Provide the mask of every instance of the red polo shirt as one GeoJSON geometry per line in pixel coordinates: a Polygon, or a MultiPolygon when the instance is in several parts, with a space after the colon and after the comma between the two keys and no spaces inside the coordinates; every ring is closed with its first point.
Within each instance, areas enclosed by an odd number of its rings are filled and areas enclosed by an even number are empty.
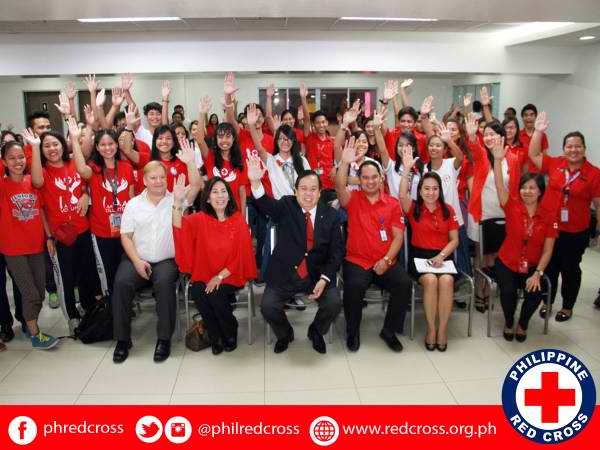
{"type": "MultiPolygon", "coordinates": [[[[521,129],[519,133],[519,139],[523,147],[528,148],[531,140],[532,135],[530,136],[525,129],[521,129]]],[[[545,152],[549,147],[547,136],[544,132],[542,138],[542,151],[545,152]]]]}
{"type": "Polygon", "coordinates": [[[542,173],[548,175],[549,180],[542,203],[547,210],[553,211],[555,220],[559,223],[559,230],[571,233],[581,232],[587,229],[590,223],[590,204],[594,198],[600,198],[600,170],[586,160],[580,169],[578,177],[573,173],[569,173],[567,160],[563,156],[555,157],[543,155],[542,173]],[[568,213],[568,222],[561,222],[561,210],[566,206],[568,213]],[[568,176],[576,177],[568,186],[568,197],[563,193],[568,176]]]}
{"type": "Polygon", "coordinates": [[[535,267],[540,260],[546,238],[556,238],[558,234],[558,226],[552,213],[539,205],[533,218],[529,218],[525,205],[520,198],[512,196],[503,208],[506,216],[506,237],[499,251],[498,256],[503,264],[515,272],[519,272],[519,263],[523,254],[526,258],[529,269],[535,267]],[[528,229],[531,225],[531,236],[527,239],[528,229]]]}
{"type": "Polygon", "coordinates": [[[444,219],[443,212],[441,206],[438,201],[436,209],[432,212],[422,205],[418,222],[414,216],[416,203],[414,200],[412,206],[408,214],[408,217],[412,232],[411,245],[422,249],[441,250],[449,243],[449,232],[453,230],[458,230],[459,226],[455,212],[451,205],[446,204],[449,211],[449,215],[448,219],[444,219]]]}
{"type": "MultiPolygon", "coordinates": [[[[388,129],[384,137],[389,156],[392,160],[396,161],[396,145],[398,138],[402,133],[400,128],[394,128],[392,129],[388,129]]],[[[413,128],[412,132],[417,140],[417,144],[419,157],[425,165],[429,161],[429,155],[427,151],[427,137],[425,133],[422,133],[413,128]]]]}
{"type": "Polygon", "coordinates": [[[401,210],[398,200],[384,193],[380,194],[379,198],[374,204],[370,203],[363,191],[353,191],[347,206],[348,218],[348,235],[346,259],[350,262],[358,265],[366,270],[370,270],[374,264],[385,256],[393,240],[392,226],[404,231],[405,227],[401,210]],[[382,240],[381,230],[385,230],[386,240],[382,240]]]}
{"type": "Polygon", "coordinates": [[[313,170],[321,172],[320,177],[322,189],[334,189],[334,182],[330,177],[330,173],[334,166],[334,139],[327,135],[324,139],[321,139],[317,133],[311,133],[307,136],[305,136],[306,156],[310,166],[313,170]]]}

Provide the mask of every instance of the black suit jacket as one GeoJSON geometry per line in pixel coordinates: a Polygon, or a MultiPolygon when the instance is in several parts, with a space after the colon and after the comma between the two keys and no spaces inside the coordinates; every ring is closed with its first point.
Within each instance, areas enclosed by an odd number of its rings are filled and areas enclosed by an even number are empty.
{"type": "Polygon", "coordinates": [[[264,195],[254,201],[261,211],[271,217],[273,221],[277,224],[276,245],[269,262],[265,279],[268,285],[275,288],[285,284],[292,278],[303,258],[307,255],[307,265],[309,276],[312,282],[316,283],[322,275],[328,277],[335,286],[337,272],[341,264],[345,250],[337,211],[331,207],[320,202],[317,207],[314,228],[314,235],[313,248],[307,252],[306,224],[304,214],[295,196],[284,196],[279,201],[264,195]]]}

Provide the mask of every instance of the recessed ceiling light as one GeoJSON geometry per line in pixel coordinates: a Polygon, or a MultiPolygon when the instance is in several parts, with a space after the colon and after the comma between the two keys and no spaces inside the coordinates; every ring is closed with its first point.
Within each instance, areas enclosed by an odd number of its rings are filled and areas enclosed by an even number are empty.
{"type": "Polygon", "coordinates": [[[579,37],[579,40],[584,41],[588,40],[592,40],[596,38],[597,37],[589,35],[587,36],[583,36],[579,37]]]}
{"type": "Polygon", "coordinates": [[[78,19],[77,18],[78,22],[87,23],[100,23],[123,22],[148,22],[171,21],[179,21],[182,19],[178,17],[126,17],[124,18],[82,18],[78,19]]]}
{"type": "Polygon", "coordinates": [[[438,19],[430,18],[404,18],[382,17],[341,17],[340,20],[349,21],[387,21],[410,22],[433,22],[438,21],[438,19]]]}

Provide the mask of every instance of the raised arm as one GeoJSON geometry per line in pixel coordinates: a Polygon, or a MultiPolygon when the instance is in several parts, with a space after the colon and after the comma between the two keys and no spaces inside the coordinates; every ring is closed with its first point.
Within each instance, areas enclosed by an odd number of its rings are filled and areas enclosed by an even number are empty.
{"type": "Polygon", "coordinates": [[[198,194],[203,187],[203,181],[198,170],[197,169],[195,163],[195,155],[190,143],[187,139],[182,139],[179,141],[180,145],[180,149],[176,157],[181,161],[186,164],[189,183],[189,188],[186,193],[187,204],[192,205],[198,194]]]}
{"type": "Polygon", "coordinates": [[[502,166],[502,162],[506,155],[507,150],[504,145],[505,141],[504,137],[496,136],[494,140],[493,154],[494,158],[494,173],[495,183],[498,199],[501,206],[505,206],[509,199],[509,193],[504,184],[502,166]]]}
{"type": "Polygon", "coordinates": [[[309,111],[307,99],[308,91],[303,82],[301,82],[299,88],[299,92],[301,100],[303,114],[304,122],[303,120],[304,135],[307,136],[310,134],[311,130],[310,112],[309,111]]]}
{"type": "Polygon", "coordinates": [[[236,111],[235,104],[233,97],[235,93],[240,89],[235,86],[235,76],[232,72],[228,72],[225,77],[223,86],[224,90],[224,106],[226,111],[225,120],[231,124],[234,128],[237,134],[239,135],[239,126],[237,122],[235,111],[236,111]]]}
{"type": "Polygon", "coordinates": [[[270,131],[274,134],[276,132],[277,128],[274,123],[273,118],[272,104],[273,98],[275,91],[274,84],[272,83],[268,85],[266,91],[265,114],[265,120],[268,126],[270,131]]]}
{"type": "MultiPolygon", "coordinates": [[[[400,96],[402,107],[405,107],[410,106],[410,100],[408,95],[406,89],[412,85],[414,80],[412,79],[404,79],[400,85],[400,96]]],[[[399,111],[395,111],[397,117],[398,112],[399,111]]]]}
{"type": "MultiPolygon", "coordinates": [[[[196,134],[194,138],[200,149],[203,160],[205,161],[208,157],[210,150],[206,143],[205,136],[205,118],[208,111],[210,111],[212,104],[210,97],[204,96],[201,100],[199,107],[199,117],[197,130],[196,134]]],[[[216,134],[214,138],[216,141],[216,134]]]]}
{"type": "MultiPolygon", "coordinates": [[[[26,129],[22,131],[22,135],[26,143],[30,144],[32,148],[31,171],[32,183],[34,187],[39,188],[43,186],[44,182],[43,171],[41,162],[40,147],[40,138],[34,134],[31,129],[26,129]]],[[[63,151],[67,151],[67,149],[63,149],[63,151]]]]}
{"type": "Polygon", "coordinates": [[[161,88],[162,103],[162,107],[161,114],[162,114],[161,123],[164,125],[169,125],[169,98],[171,91],[171,84],[169,80],[163,80],[161,88]]]}
{"type": "Polygon", "coordinates": [[[407,213],[411,210],[412,202],[411,194],[409,190],[409,178],[415,163],[415,161],[413,157],[412,148],[404,148],[402,151],[402,159],[404,168],[403,173],[401,179],[399,193],[399,198],[400,204],[404,212],[407,213]]]}
{"type": "Polygon", "coordinates": [[[483,86],[480,91],[480,101],[482,105],[484,120],[488,123],[494,120],[493,116],[491,112],[491,101],[494,97],[490,96],[486,86],[483,86]]]}
{"type": "Polygon", "coordinates": [[[339,162],[341,159],[344,144],[346,140],[346,131],[348,131],[351,125],[356,122],[359,113],[360,105],[360,101],[358,98],[354,103],[352,107],[345,112],[343,116],[341,125],[338,129],[335,139],[334,144],[334,158],[336,162],[339,162]]]}
{"type": "Polygon", "coordinates": [[[105,128],[113,128],[114,119],[117,114],[120,110],[122,104],[125,98],[121,87],[113,87],[111,97],[112,103],[111,108],[106,116],[106,121],[105,128]]]}
{"type": "Polygon", "coordinates": [[[339,202],[341,207],[346,207],[350,200],[351,194],[347,189],[349,166],[356,161],[355,138],[351,137],[346,143],[343,151],[340,165],[336,173],[335,183],[335,187],[339,202]]]}
{"type": "Polygon", "coordinates": [[[251,188],[256,204],[261,211],[262,212],[270,217],[276,222],[278,222],[284,210],[284,203],[280,200],[276,200],[266,195],[264,188],[261,181],[266,171],[265,167],[261,163],[260,158],[256,155],[252,155],[247,159],[248,177],[250,182],[251,188]]]}
{"type": "Polygon", "coordinates": [[[78,117],[76,113],[75,102],[75,97],[77,93],[77,91],[75,87],[75,85],[72,81],[68,81],[65,86],[64,91],[67,96],[71,115],[73,115],[78,121],[78,117]]]}
{"type": "Polygon", "coordinates": [[[126,114],[126,119],[128,123],[125,130],[120,134],[119,139],[119,148],[122,153],[128,160],[132,162],[135,167],[138,167],[139,161],[139,152],[135,150],[134,146],[135,136],[133,131],[133,121],[142,119],[135,117],[135,113],[133,111],[126,114]]]}
{"type": "Polygon", "coordinates": [[[464,156],[463,152],[459,146],[452,140],[451,133],[447,128],[443,122],[438,122],[439,129],[441,138],[449,148],[451,155],[455,158],[454,165],[455,169],[457,170],[461,167],[464,156]]]}
{"type": "Polygon", "coordinates": [[[468,93],[462,97],[463,109],[463,113],[465,116],[465,118],[468,114],[472,113],[472,94],[468,93]]]}
{"type": "Polygon", "coordinates": [[[81,150],[85,159],[89,159],[91,155],[93,150],[94,140],[95,127],[96,123],[95,115],[90,105],[84,105],[84,109],[83,107],[86,122],[86,126],[83,131],[84,135],[81,150]]]}
{"type": "Polygon", "coordinates": [[[185,176],[182,174],[180,174],[175,181],[173,188],[173,197],[174,201],[172,211],[172,223],[175,228],[181,229],[183,212],[184,208],[183,207],[184,200],[186,199],[188,191],[190,190],[190,186],[185,186],[185,176]]]}
{"type": "Polygon", "coordinates": [[[535,129],[529,145],[528,152],[529,158],[539,170],[542,168],[543,159],[542,146],[542,142],[543,136],[547,129],[548,129],[549,123],[546,112],[542,111],[538,115],[535,122],[535,129]]]}
{"type": "Polygon", "coordinates": [[[63,90],[59,95],[59,104],[54,104],[62,116],[65,121],[70,117],[71,117],[72,111],[70,104],[69,99],[67,95],[63,90]]]}
{"type": "MultiPolygon", "coordinates": [[[[128,73],[121,75],[121,85],[123,96],[128,106],[128,111],[136,109],[137,113],[136,113],[139,118],[139,111],[137,111],[137,106],[133,99],[131,94],[131,90],[133,85],[133,74],[128,73]]],[[[141,125],[141,121],[138,121],[136,127],[133,132],[137,131],[137,129],[141,125]]]]}
{"type": "Polygon", "coordinates": [[[79,144],[80,130],[75,119],[71,117],[68,122],[69,131],[69,135],[71,142],[73,157],[77,171],[84,180],[90,179],[92,175],[92,171],[91,167],[86,164],[86,161],[79,144]]]}
{"type": "Polygon", "coordinates": [[[258,116],[256,104],[252,103],[247,108],[246,116],[248,123],[248,130],[252,138],[254,144],[257,150],[262,161],[266,164],[269,154],[262,144],[261,140],[258,134],[256,127],[256,123],[258,119],[258,116]]]}
{"type": "Polygon", "coordinates": [[[379,113],[374,109],[373,115],[373,119],[376,142],[377,147],[381,160],[384,171],[386,170],[390,160],[390,158],[385,141],[383,134],[383,124],[386,119],[387,109],[384,105],[381,109],[379,113]]]}
{"type": "Polygon", "coordinates": [[[420,109],[420,113],[421,123],[427,137],[428,138],[435,134],[433,127],[429,119],[429,115],[434,109],[432,104],[433,100],[433,96],[427,96],[424,100],[420,109]]]}

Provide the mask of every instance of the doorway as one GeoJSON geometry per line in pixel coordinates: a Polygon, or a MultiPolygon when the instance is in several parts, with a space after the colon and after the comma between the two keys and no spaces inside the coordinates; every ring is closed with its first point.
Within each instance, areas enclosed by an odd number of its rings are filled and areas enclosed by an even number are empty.
{"type": "Polygon", "coordinates": [[[29,126],[27,119],[32,113],[40,111],[49,113],[50,121],[51,129],[60,133],[64,133],[62,115],[54,105],[59,103],[59,91],[34,91],[36,92],[29,91],[24,93],[25,113],[25,123],[29,126]]]}

